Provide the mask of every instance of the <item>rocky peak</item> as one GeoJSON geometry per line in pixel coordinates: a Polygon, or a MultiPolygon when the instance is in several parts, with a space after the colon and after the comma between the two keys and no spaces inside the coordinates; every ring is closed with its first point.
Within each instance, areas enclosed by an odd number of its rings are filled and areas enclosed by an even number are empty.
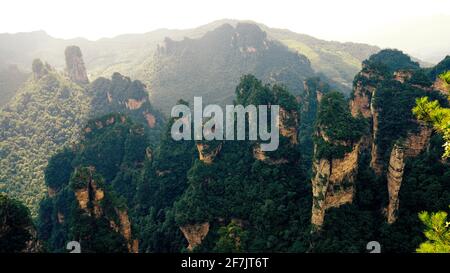
{"type": "Polygon", "coordinates": [[[187,250],[191,251],[196,247],[200,245],[208,233],[209,232],[210,224],[207,222],[199,224],[186,225],[179,228],[188,242],[187,250]]]}
{"type": "Polygon", "coordinates": [[[75,189],[74,193],[78,202],[79,207],[83,210],[89,215],[98,218],[102,215],[102,209],[100,203],[103,199],[105,195],[104,191],[99,184],[96,177],[94,177],[95,168],[93,167],[86,168],[88,173],[78,172],[77,173],[79,176],[77,185],[79,186],[75,189]]]}
{"type": "Polygon", "coordinates": [[[413,72],[410,70],[399,70],[395,72],[394,73],[394,79],[402,83],[404,83],[411,79],[413,75],[413,72]]]}
{"type": "Polygon", "coordinates": [[[387,221],[390,225],[395,222],[397,218],[397,213],[399,206],[399,193],[402,183],[406,157],[414,157],[418,155],[427,147],[432,133],[432,129],[420,123],[420,128],[418,133],[410,133],[404,141],[400,141],[393,146],[390,156],[387,174],[387,178],[389,198],[389,202],[386,211],[387,221]]]}
{"type": "Polygon", "coordinates": [[[313,162],[313,171],[314,175],[312,179],[313,198],[312,215],[311,222],[316,229],[320,229],[323,224],[326,210],[333,207],[338,207],[344,204],[352,203],[354,194],[354,186],[353,184],[357,173],[359,156],[361,143],[360,142],[352,146],[351,151],[345,154],[343,158],[333,159],[318,159],[313,162]]]}
{"type": "Polygon", "coordinates": [[[74,82],[81,84],[85,84],[89,83],[85,66],[80,48],[77,46],[68,46],[65,50],[66,70],[70,79],[74,82]]]}

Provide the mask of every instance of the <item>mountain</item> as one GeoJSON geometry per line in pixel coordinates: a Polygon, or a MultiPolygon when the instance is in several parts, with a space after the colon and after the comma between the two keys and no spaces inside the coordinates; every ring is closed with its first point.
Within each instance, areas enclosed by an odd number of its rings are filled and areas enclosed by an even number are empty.
{"type": "MultiPolygon", "coordinates": [[[[47,198],[41,204],[39,232],[51,251],[61,251],[62,241],[80,238],[69,230],[78,230],[81,226],[65,219],[85,219],[87,226],[81,233],[89,236],[88,250],[107,252],[119,250],[127,253],[133,245],[143,252],[365,252],[367,242],[373,240],[380,242],[384,252],[412,252],[425,240],[417,213],[422,210],[438,211],[447,208],[450,195],[450,166],[448,160],[441,159],[443,139],[424,123],[417,121],[412,112],[416,99],[425,96],[439,100],[443,106],[447,105],[448,91],[439,84],[440,78],[432,75],[448,68],[447,58],[433,68],[424,69],[403,52],[396,50],[383,50],[364,61],[362,69],[355,77],[351,99],[331,89],[329,85],[316,77],[304,80],[304,92],[296,97],[284,87],[276,84],[269,85],[251,75],[242,76],[236,88],[235,104],[280,104],[280,146],[274,153],[261,151],[261,141],[174,141],[170,135],[171,126],[181,117],[169,119],[158,144],[153,146],[141,124],[135,123],[123,116],[109,115],[89,121],[77,143],[52,157],[46,169],[47,198]],[[127,210],[126,225],[119,224],[115,214],[127,210]],[[131,233],[124,238],[121,227],[129,224],[131,233]],[[113,201],[101,202],[108,194],[113,201]],[[102,240],[112,243],[107,245],[97,244],[102,240]],[[110,245],[123,246],[111,250],[110,245]]],[[[189,104],[179,100],[178,104],[189,104]]]]}
{"type": "Polygon", "coordinates": [[[61,72],[39,59],[34,60],[32,66],[32,74],[9,103],[4,106],[0,113],[0,167],[0,190],[21,201],[31,210],[32,214],[36,216],[39,201],[45,196],[46,191],[44,185],[44,170],[50,157],[64,147],[77,141],[82,128],[89,119],[112,113],[124,113],[143,125],[153,143],[157,143],[164,120],[161,114],[155,110],[148,100],[148,92],[141,82],[132,80],[118,73],[114,74],[112,80],[101,78],[89,85],[86,71],[80,49],[76,47],[68,47],[65,53],[67,64],[66,72],[61,72]]]}
{"type": "Polygon", "coordinates": [[[411,111],[417,98],[427,96],[440,101],[445,104],[446,100],[429,75],[430,70],[422,68],[408,56],[397,50],[383,50],[363,62],[363,68],[355,78],[352,98],[347,108],[342,103],[342,99],[323,96],[320,101],[319,113],[316,128],[314,168],[312,180],[313,190],[313,204],[311,221],[316,232],[314,246],[317,252],[330,251],[339,251],[350,252],[362,250],[366,241],[375,238],[382,244],[385,252],[413,252],[424,239],[421,235],[420,222],[417,216],[421,210],[441,210],[447,207],[450,186],[448,179],[450,172],[448,161],[442,160],[442,137],[433,134],[431,128],[415,119],[411,111]],[[354,119],[361,120],[357,130],[345,130],[352,124],[354,119]],[[346,118],[338,118],[337,113],[344,113],[333,105],[346,109],[346,118]],[[342,122],[348,124],[336,126],[342,122]],[[349,232],[343,234],[342,229],[349,232]]]}
{"type": "Polygon", "coordinates": [[[45,182],[48,190],[48,195],[41,203],[39,213],[39,228],[40,236],[46,243],[46,247],[51,251],[63,251],[67,241],[75,241],[82,242],[82,252],[138,252],[138,243],[132,231],[133,223],[130,219],[127,207],[127,202],[132,202],[131,198],[125,197],[134,196],[139,178],[138,169],[143,167],[148,140],[142,125],[134,124],[126,115],[116,114],[110,114],[99,118],[90,120],[83,130],[81,141],[53,156],[50,160],[45,173],[45,182]],[[116,195],[117,190],[122,196],[116,195]]]}
{"type": "Polygon", "coordinates": [[[3,191],[22,201],[30,208],[35,209],[40,199],[44,196],[43,181],[43,172],[49,157],[61,147],[77,139],[77,135],[89,112],[89,96],[84,88],[72,82],[49,66],[36,59],[33,64],[34,68],[33,74],[19,90],[13,99],[4,108],[0,113],[0,135],[1,155],[0,186],[3,191]]]}
{"type": "MultiPolygon", "coordinates": [[[[12,34],[0,34],[0,68],[5,67],[9,64],[16,64],[21,70],[29,71],[29,64],[35,58],[41,58],[52,64],[55,68],[60,69],[65,67],[63,51],[66,47],[75,44],[82,49],[86,66],[92,79],[100,76],[108,77],[116,71],[149,84],[147,80],[148,64],[152,59],[159,45],[164,43],[165,37],[175,41],[181,41],[185,38],[197,39],[214,30],[227,24],[235,27],[241,23],[256,25],[265,32],[268,40],[275,40],[310,59],[313,69],[349,90],[353,77],[359,71],[361,61],[378,51],[378,47],[354,43],[342,43],[317,39],[307,35],[294,33],[288,30],[274,29],[255,22],[223,19],[196,28],[180,30],[161,29],[142,34],[130,34],[122,35],[112,38],[106,38],[95,41],[91,41],[81,38],[67,40],[54,38],[42,31],[12,34]]],[[[259,32],[257,27],[252,28],[259,32]]]]}
{"type": "Polygon", "coordinates": [[[206,34],[198,39],[186,39],[182,41],[174,41],[170,39],[166,39],[163,46],[158,47],[148,73],[148,83],[152,102],[168,113],[178,98],[192,102],[194,96],[201,96],[206,103],[224,104],[232,102],[234,95],[234,88],[243,74],[251,73],[267,82],[275,83],[280,82],[286,85],[293,94],[300,94],[303,87],[302,83],[305,78],[315,75],[307,58],[291,51],[278,42],[269,40],[264,32],[257,25],[241,23],[234,27],[226,24],[206,34]]]}

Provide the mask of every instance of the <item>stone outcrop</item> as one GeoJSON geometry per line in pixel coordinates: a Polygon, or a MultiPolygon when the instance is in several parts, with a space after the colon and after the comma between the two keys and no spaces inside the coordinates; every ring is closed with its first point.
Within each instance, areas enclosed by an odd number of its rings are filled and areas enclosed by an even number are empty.
{"type": "Polygon", "coordinates": [[[450,85],[448,84],[442,79],[438,77],[434,83],[433,84],[433,89],[437,90],[443,95],[446,97],[449,95],[449,91],[450,87],[449,87],[450,85]]]}
{"type": "Polygon", "coordinates": [[[364,64],[363,65],[362,71],[357,75],[353,91],[354,98],[350,102],[350,108],[351,112],[354,117],[358,116],[360,113],[364,118],[369,118],[372,116],[371,111],[371,107],[372,99],[376,90],[376,86],[372,82],[383,79],[383,76],[376,71],[369,68],[364,64]]]}
{"type": "Polygon", "coordinates": [[[396,213],[398,209],[399,203],[398,195],[400,190],[401,183],[402,183],[405,164],[404,158],[405,160],[404,148],[399,145],[394,145],[390,157],[388,170],[387,175],[388,189],[389,197],[389,201],[388,206],[386,210],[387,222],[391,225],[396,219],[396,213]]]}
{"type": "Polygon", "coordinates": [[[110,220],[110,226],[117,232],[118,232],[126,239],[129,252],[134,253],[138,253],[138,246],[139,248],[138,240],[132,238],[132,234],[131,225],[128,214],[126,210],[121,210],[117,209],[115,210],[119,220],[118,224],[112,220],[110,220]]]}
{"type": "Polygon", "coordinates": [[[187,225],[180,227],[180,229],[188,242],[187,250],[191,251],[196,247],[200,245],[208,233],[209,232],[210,224],[207,222],[200,224],[187,225]]]}
{"type": "Polygon", "coordinates": [[[135,110],[141,108],[142,106],[147,100],[148,99],[144,98],[140,100],[134,99],[128,99],[125,103],[127,109],[131,110],[135,110]]]}
{"type": "MultiPolygon", "coordinates": [[[[105,198],[105,192],[99,185],[99,181],[96,181],[94,174],[95,170],[93,167],[89,167],[88,170],[89,174],[85,175],[85,174],[80,175],[80,179],[86,179],[85,186],[74,189],[74,193],[79,206],[86,214],[97,219],[102,218],[106,218],[109,222],[110,227],[116,232],[121,234],[127,242],[127,247],[129,252],[136,253],[138,252],[138,241],[132,238],[131,222],[130,222],[127,210],[115,208],[115,215],[106,215],[107,213],[103,208],[101,201],[105,198]]],[[[58,222],[64,222],[64,216],[58,214],[58,222]]]]}
{"type": "Polygon", "coordinates": [[[313,171],[314,175],[312,179],[313,201],[311,222],[318,230],[322,226],[324,219],[326,210],[333,207],[338,207],[344,204],[351,203],[354,195],[354,187],[353,183],[357,173],[358,165],[358,161],[361,143],[360,142],[352,146],[352,150],[348,153],[345,154],[343,158],[335,159],[323,159],[315,160],[313,164],[313,171]]]}
{"type": "Polygon", "coordinates": [[[199,159],[206,164],[212,164],[214,159],[219,153],[222,147],[222,142],[214,146],[216,147],[212,147],[208,144],[202,143],[198,143],[196,144],[199,155],[199,159]]]}
{"type": "Polygon", "coordinates": [[[397,213],[399,206],[399,193],[402,183],[406,157],[414,157],[418,155],[427,147],[432,133],[432,129],[421,124],[419,132],[415,134],[410,133],[404,142],[395,144],[391,151],[387,174],[387,178],[389,198],[389,202],[386,211],[387,222],[391,224],[395,222],[397,218],[397,213]]]}
{"type": "Polygon", "coordinates": [[[394,72],[394,79],[399,82],[404,83],[412,78],[413,74],[411,70],[401,70],[394,72]]]}
{"type": "Polygon", "coordinates": [[[70,79],[74,82],[81,84],[85,84],[89,83],[85,66],[80,48],[77,46],[68,46],[65,50],[66,70],[70,79]]]}
{"type": "MultiPolygon", "coordinates": [[[[298,145],[298,113],[295,111],[287,111],[282,108],[280,108],[278,124],[277,125],[279,129],[280,135],[289,139],[290,145],[298,145]]],[[[256,145],[253,149],[253,155],[255,159],[260,161],[264,161],[269,164],[274,165],[286,163],[289,162],[285,159],[281,158],[276,159],[270,158],[269,154],[261,150],[260,145],[256,145]]]]}
{"type": "Polygon", "coordinates": [[[90,170],[90,174],[86,182],[86,186],[75,190],[75,196],[78,202],[79,207],[83,210],[89,215],[98,218],[102,215],[102,208],[100,204],[104,197],[104,191],[98,186],[98,182],[93,179],[92,173],[96,170],[92,167],[88,170],[90,170]],[[92,206],[88,206],[90,203],[92,206]]]}
{"type": "Polygon", "coordinates": [[[147,124],[149,127],[150,128],[154,128],[156,124],[156,119],[154,115],[150,113],[146,112],[145,111],[144,116],[147,122],[147,124]]]}
{"type": "Polygon", "coordinates": [[[279,122],[278,126],[280,131],[280,134],[285,137],[289,138],[291,144],[298,144],[297,130],[298,124],[298,115],[296,111],[286,111],[285,109],[281,108],[280,107],[279,118],[279,122]]]}

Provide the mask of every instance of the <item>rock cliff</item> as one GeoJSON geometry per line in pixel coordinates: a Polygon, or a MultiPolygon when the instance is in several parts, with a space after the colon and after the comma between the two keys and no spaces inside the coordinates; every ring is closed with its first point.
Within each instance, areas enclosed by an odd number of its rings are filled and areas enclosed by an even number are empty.
{"type": "Polygon", "coordinates": [[[66,70],[69,77],[73,82],[81,84],[85,84],[89,83],[85,66],[80,48],[77,46],[68,46],[65,50],[66,70]]]}
{"type": "Polygon", "coordinates": [[[196,247],[200,245],[208,233],[209,231],[210,226],[208,222],[204,222],[206,223],[197,224],[187,225],[180,227],[180,229],[188,242],[187,250],[191,251],[196,247]]]}

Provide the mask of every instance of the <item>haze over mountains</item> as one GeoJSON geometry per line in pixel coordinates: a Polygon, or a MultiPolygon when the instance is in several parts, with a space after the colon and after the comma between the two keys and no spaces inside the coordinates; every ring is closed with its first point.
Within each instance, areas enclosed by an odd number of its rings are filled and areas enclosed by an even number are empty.
{"type": "MultiPolygon", "coordinates": [[[[448,209],[450,197],[450,163],[442,155],[447,139],[413,113],[417,102],[427,97],[447,108],[450,83],[450,56],[439,59],[439,64],[431,66],[395,49],[383,49],[367,44],[326,41],[284,29],[275,29],[251,21],[219,20],[197,28],[181,30],[162,29],[142,34],[131,34],[95,41],[80,38],[67,40],[54,38],[42,31],[0,35],[0,224],[14,222],[16,215],[8,204],[16,199],[30,209],[32,220],[25,207],[16,205],[25,222],[16,229],[23,233],[33,232],[12,250],[65,252],[67,241],[81,241],[85,252],[365,252],[367,241],[378,240],[387,252],[414,252],[425,239],[418,215],[420,211],[438,211],[448,209]],[[191,104],[194,96],[202,96],[204,104],[275,105],[280,106],[278,149],[270,152],[261,150],[262,138],[255,141],[190,140],[176,141],[171,137],[171,125],[180,119],[186,124],[184,117],[168,117],[174,104],[191,104]],[[34,242],[33,250],[23,248],[31,238],[34,242]]],[[[4,228],[0,227],[0,252],[5,241],[4,228]]]]}
{"type": "MultiPolygon", "coordinates": [[[[114,71],[141,80],[151,87],[149,71],[154,70],[153,66],[157,60],[158,54],[156,54],[158,46],[164,46],[165,38],[175,41],[181,41],[186,38],[191,39],[197,39],[225,24],[236,27],[239,21],[235,20],[220,20],[194,29],[178,30],[161,29],[143,34],[135,34],[123,35],[112,38],[90,41],[82,38],[66,40],[54,38],[42,31],[28,33],[8,34],[0,34],[0,68],[13,64],[18,66],[21,71],[29,71],[31,61],[35,58],[41,58],[56,68],[60,69],[64,67],[64,60],[63,53],[65,47],[74,44],[79,46],[83,52],[85,62],[90,78],[94,79],[99,76],[109,77],[114,71]]],[[[253,29],[257,32],[265,31],[267,41],[275,41],[285,46],[284,51],[291,50],[305,56],[310,60],[312,69],[316,72],[321,73],[338,85],[345,91],[349,92],[354,75],[358,72],[361,67],[360,62],[381,49],[377,47],[363,44],[351,43],[342,43],[325,41],[306,35],[294,33],[288,30],[273,29],[259,23],[249,22],[247,23],[257,26],[253,29]]],[[[219,55],[224,54],[223,48],[212,48],[211,54],[219,55]]],[[[218,33],[215,37],[217,44],[221,39],[220,35],[228,35],[225,33],[218,33]]],[[[259,41],[252,41],[251,32],[245,42],[249,44],[259,41]]],[[[236,59],[235,64],[240,65],[240,60],[236,59]]],[[[239,79],[235,77],[234,84],[239,79]]]]}

